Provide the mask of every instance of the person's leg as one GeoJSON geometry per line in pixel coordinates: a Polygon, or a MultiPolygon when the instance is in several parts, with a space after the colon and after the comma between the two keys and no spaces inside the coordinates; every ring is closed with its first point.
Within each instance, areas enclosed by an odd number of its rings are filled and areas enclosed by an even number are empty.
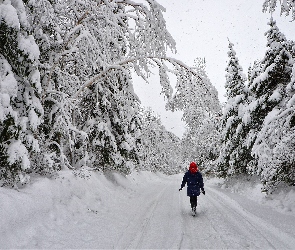
{"type": "Polygon", "coordinates": [[[197,205],[197,196],[190,196],[190,201],[191,207],[194,211],[197,205]]]}
{"type": "Polygon", "coordinates": [[[191,207],[193,210],[194,202],[194,196],[190,196],[190,201],[191,207]]]}
{"type": "Polygon", "coordinates": [[[197,202],[197,196],[191,196],[191,206],[193,210],[196,210],[197,202]]]}

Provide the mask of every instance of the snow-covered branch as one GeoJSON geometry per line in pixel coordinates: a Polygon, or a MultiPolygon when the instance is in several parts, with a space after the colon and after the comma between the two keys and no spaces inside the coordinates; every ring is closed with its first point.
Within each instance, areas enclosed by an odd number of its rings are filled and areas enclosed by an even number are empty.
{"type": "MultiPolygon", "coordinates": [[[[82,91],[86,88],[90,86],[100,79],[104,77],[105,74],[109,71],[113,69],[117,69],[126,72],[125,68],[127,68],[129,63],[135,63],[138,61],[142,61],[151,60],[156,62],[156,60],[164,61],[166,61],[172,64],[173,66],[182,68],[200,81],[202,81],[202,77],[191,67],[190,67],[179,60],[169,57],[157,57],[147,56],[145,57],[138,57],[128,58],[124,60],[119,62],[115,65],[107,66],[106,69],[101,72],[86,82],[72,97],[73,98],[77,98],[82,91]]],[[[157,62],[158,66],[160,66],[160,62],[158,61],[157,62]]]]}
{"type": "MultiPolygon", "coordinates": [[[[281,9],[280,13],[281,15],[284,14],[287,16],[291,13],[292,13],[292,21],[294,21],[295,19],[295,1],[293,0],[279,0],[281,9]]],[[[270,12],[274,12],[277,6],[277,0],[265,0],[263,4],[263,12],[266,12],[267,10],[270,12]]]]}

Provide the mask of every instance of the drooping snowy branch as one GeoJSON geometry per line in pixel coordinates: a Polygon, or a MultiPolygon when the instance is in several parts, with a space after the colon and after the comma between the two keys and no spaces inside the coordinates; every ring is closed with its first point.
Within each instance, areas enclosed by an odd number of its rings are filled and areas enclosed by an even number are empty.
{"type": "MultiPolygon", "coordinates": [[[[281,8],[281,12],[280,10],[281,15],[284,14],[287,16],[291,14],[290,13],[292,14],[292,19],[294,22],[295,18],[295,1],[293,0],[280,0],[279,3],[281,8]]],[[[277,0],[265,0],[263,4],[263,12],[269,11],[270,12],[274,12],[277,6],[277,0]]]]}

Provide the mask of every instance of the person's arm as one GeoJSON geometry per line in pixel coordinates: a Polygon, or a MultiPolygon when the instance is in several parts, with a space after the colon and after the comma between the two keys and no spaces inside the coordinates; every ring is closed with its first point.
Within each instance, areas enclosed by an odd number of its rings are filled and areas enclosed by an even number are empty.
{"type": "Polygon", "coordinates": [[[200,187],[203,194],[205,195],[204,184],[202,175],[200,172],[200,187]]]}
{"type": "Polygon", "coordinates": [[[187,173],[185,173],[185,174],[182,181],[181,188],[180,187],[179,191],[182,190],[182,189],[185,185],[187,181],[187,173]]]}

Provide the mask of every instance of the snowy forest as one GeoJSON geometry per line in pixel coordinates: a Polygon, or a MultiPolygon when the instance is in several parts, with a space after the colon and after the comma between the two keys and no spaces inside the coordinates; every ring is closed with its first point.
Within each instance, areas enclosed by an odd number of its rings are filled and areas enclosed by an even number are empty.
{"type": "MultiPolygon", "coordinates": [[[[208,177],[232,178],[238,176],[259,176],[264,192],[271,193],[280,185],[294,186],[295,175],[295,42],[287,39],[277,26],[275,20],[271,18],[265,36],[267,40],[264,57],[257,60],[245,71],[239,63],[238,56],[231,41],[228,46],[225,84],[227,101],[224,105],[219,102],[217,91],[206,74],[206,61],[198,58],[193,66],[189,66],[175,58],[166,56],[168,50],[176,53],[176,44],[166,27],[163,15],[165,8],[153,0],[70,0],[0,0],[0,185],[14,187],[30,183],[30,178],[37,176],[53,176],[63,169],[72,169],[76,175],[83,175],[83,171],[115,171],[125,174],[140,170],[173,174],[182,172],[190,161],[196,161],[203,174],[208,177]],[[135,73],[147,82],[154,68],[158,71],[162,93],[165,97],[167,110],[184,112],[182,118],[186,125],[186,133],[180,138],[165,129],[159,116],[150,109],[142,106],[133,88],[132,74],[135,73]],[[175,88],[171,79],[176,79],[175,88]]],[[[285,16],[291,14],[295,20],[295,3],[290,0],[283,1],[265,0],[261,11],[272,12],[278,7],[285,16]]]]}

